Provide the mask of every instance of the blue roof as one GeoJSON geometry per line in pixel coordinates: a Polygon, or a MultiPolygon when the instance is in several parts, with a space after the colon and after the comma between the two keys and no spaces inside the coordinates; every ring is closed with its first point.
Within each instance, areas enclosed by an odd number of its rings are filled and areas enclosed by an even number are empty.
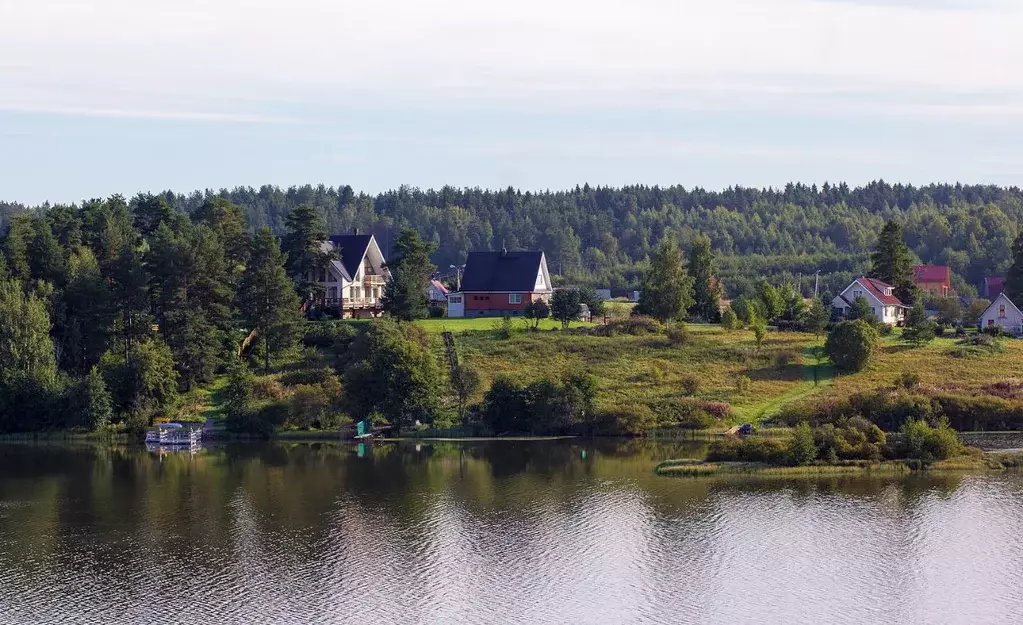
{"type": "Polygon", "coordinates": [[[499,252],[472,252],[468,256],[462,280],[462,292],[530,292],[534,291],[543,256],[543,252],[537,251],[499,252]]]}

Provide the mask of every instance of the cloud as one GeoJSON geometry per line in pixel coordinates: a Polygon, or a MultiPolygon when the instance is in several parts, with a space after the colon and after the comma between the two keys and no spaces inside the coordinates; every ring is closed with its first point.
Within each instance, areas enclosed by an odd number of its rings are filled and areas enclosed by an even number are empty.
{"type": "Polygon", "coordinates": [[[1023,8],[993,3],[974,10],[939,11],[918,2],[787,0],[434,0],[340,0],[185,0],[154,2],[131,0],[0,0],[0,89],[5,107],[22,110],[101,111],[131,116],[164,115],[274,118],[273,109],[294,104],[412,108],[427,106],[600,107],[794,110],[810,113],[954,116],[984,119],[1018,116],[1023,110],[1023,75],[1015,70],[1023,61],[1023,8]]]}

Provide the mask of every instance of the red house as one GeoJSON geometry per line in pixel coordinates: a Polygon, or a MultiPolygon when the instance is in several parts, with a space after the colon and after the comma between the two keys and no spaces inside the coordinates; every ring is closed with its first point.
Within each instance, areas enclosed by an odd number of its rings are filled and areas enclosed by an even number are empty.
{"type": "Polygon", "coordinates": [[[539,251],[501,252],[472,252],[468,256],[462,279],[462,290],[448,295],[448,317],[506,316],[521,316],[532,301],[549,300],[552,292],[550,277],[544,253],[539,251]]]}
{"type": "Polygon", "coordinates": [[[951,287],[951,274],[949,266],[927,265],[913,266],[913,283],[922,291],[928,292],[941,297],[945,297],[954,296],[955,294],[951,287]]]}

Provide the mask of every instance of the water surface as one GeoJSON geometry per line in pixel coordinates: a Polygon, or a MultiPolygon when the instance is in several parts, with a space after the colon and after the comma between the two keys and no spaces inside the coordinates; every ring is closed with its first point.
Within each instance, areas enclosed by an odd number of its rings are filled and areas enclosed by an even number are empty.
{"type": "Polygon", "coordinates": [[[683,479],[655,477],[650,469],[661,459],[700,453],[696,446],[629,443],[518,442],[366,446],[318,444],[228,446],[189,455],[89,446],[0,444],[0,623],[691,623],[733,625],[741,623],[1009,623],[1023,619],[1023,477],[1018,474],[792,480],[683,479]]]}

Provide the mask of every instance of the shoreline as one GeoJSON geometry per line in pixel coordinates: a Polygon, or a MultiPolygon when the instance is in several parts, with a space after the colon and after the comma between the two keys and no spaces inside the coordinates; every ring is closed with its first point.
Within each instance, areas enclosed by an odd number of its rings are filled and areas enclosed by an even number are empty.
{"type": "Polygon", "coordinates": [[[987,452],[983,457],[964,456],[931,463],[908,459],[877,461],[848,461],[835,464],[816,464],[797,466],[786,466],[747,462],[712,462],[691,459],[669,460],[660,463],[654,469],[655,475],[663,477],[698,478],[705,477],[804,477],[858,475],[905,475],[913,473],[949,472],[1001,473],[1009,471],[1019,471],[1023,466],[1023,454],[1011,451],[987,452]]]}

